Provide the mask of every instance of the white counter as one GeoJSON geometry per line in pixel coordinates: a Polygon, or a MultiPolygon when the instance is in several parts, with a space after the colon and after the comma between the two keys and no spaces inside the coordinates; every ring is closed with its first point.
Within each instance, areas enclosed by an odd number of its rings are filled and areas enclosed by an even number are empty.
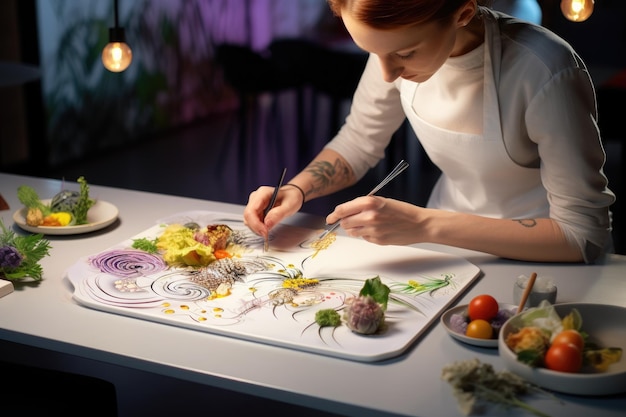
{"type": "MultiPolygon", "coordinates": [[[[64,276],[64,271],[80,257],[96,253],[125,240],[153,226],[156,219],[187,210],[205,210],[242,213],[242,206],[98,186],[91,184],[91,196],[117,205],[120,212],[119,221],[101,231],[75,236],[48,236],[52,247],[50,255],[43,260],[44,278],[40,283],[16,283],[14,292],[0,299],[0,353],[2,359],[99,377],[116,383],[121,417],[143,414],[162,415],[170,408],[186,413],[195,410],[210,410],[209,404],[226,395],[221,389],[333,413],[355,416],[393,415],[435,417],[460,415],[448,384],[440,380],[441,369],[448,363],[476,357],[500,370],[503,366],[496,349],[472,347],[453,340],[438,322],[404,354],[394,359],[376,363],[361,363],[230,338],[89,309],[72,301],[72,288],[64,276]],[[200,395],[184,403],[175,400],[200,395]]],[[[598,265],[528,263],[502,260],[489,255],[434,245],[419,245],[423,247],[461,255],[482,269],[484,275],[456,303],[463,304],[479,293],[490,293],[503,302],[512,303],[514,281],[521,274],[528,275],[532,272],[551,277],[558,287],[558,302],[585,301],[626,306],[626,256],[612,255],[598,265]]],[[[621,416],[626,408],[626,394],[600,398],[578,397],[556,394],[563,402],[543,398],[529,398],[529,403],[554,416],[574,415],[621,416]]],[[[21,207],[16,195],[18,185],[31,185],[43,199],[61,190],[61,181],[0,174],[0,192],[12,208],[0,213],[6,226],[13,226],[12,213],[21,207]]],[[[323,227],[323,219],[299,214],[291,223],[318,228],[323,227]]],[[[507,415],[526,415],[519,410],[512,409],[507,415]]],[[[502,411],[494,408],[491,415],[501,415],[502,411]]]]}

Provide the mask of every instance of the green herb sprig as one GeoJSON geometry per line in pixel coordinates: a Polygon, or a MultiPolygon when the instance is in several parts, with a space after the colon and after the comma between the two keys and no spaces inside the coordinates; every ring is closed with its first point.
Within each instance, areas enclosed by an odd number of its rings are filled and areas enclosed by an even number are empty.
{"type": "Polygon", "coordinates": [[[36,191],[32,187],[25,185],[20,185],[17,190],[17,195],[19,200],[24,206],[28,208],[37,209],[41,210],[42,214],[45,216],[51,213],[50,204],[44,204],[40,199],[36,191]]]}
{"type": "Polygon", "coordinates": [[[158,252],[157,242],[158,238],[151,239],[143,238],[137,238],[139,239],[134,239],[132,244],[132,248],[142,250],[146,252],[154,254],[158,252]]]}
{"type": "Polygon", "coordinates": [[[80,196],[74,209],[73,212],[77,225],[86,224],[88,223],[87,218],[87,214],[90,208],[95,204],[95,200],[94,200],[89,197],[89,187],[85,178],[82,176],[77,179],[77,181],[80,185],[80,196]]]}
{"type": "Polygon", "coordinates": [[[43,234],[32,234],[24,236],[18,236],[13,231],[6,228],[1,218],[0,221],[0,279],[16,280],[29,277],[37,281],[42,280],[43,269],[39,263],[39,261],[49,254],[51,247],[49,241],[43,238],[43,234]]]}
{"type": "Polygon", "coordinates": [[[540,417],[548,417],[550,416],[532,407],[521,400],[519,396],[535,393],[550,394],[540,388],[507,371],[495,372],[491,364],[481,363],[478,359],[469,360],[456,362],[443,367],[441,378],[453,387],[453,393],[456,399],[460,411],[465,415],[471,415],[482,401],[506,407],[518,407],[540,417]]]}

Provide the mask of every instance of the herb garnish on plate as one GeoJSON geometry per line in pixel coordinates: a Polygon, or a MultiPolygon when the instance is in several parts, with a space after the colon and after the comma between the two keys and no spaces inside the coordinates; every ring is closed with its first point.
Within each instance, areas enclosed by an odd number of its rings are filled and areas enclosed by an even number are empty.
{"type": "Polygon", "coordinates": [[[18,236],[13,231],[6,228],[2,220],[0,218],[0,279],[15,280],[29,277],[39,282],[42,278],[43,270],[39,262],[43,257],[49,255],[50,244],[48,240],[44,239],[42,234],[32,234],[24,236],[18,236]]]}

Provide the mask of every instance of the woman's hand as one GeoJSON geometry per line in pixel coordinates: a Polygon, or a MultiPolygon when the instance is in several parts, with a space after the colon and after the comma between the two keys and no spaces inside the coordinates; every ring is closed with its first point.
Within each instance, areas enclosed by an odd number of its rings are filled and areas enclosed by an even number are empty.
{"type": "Polygon", "coordinates": [[[275,187],[263,186],[260,187],[249,195],[248,202],[244,210],[244,223],[255,233],[267,239],[270,230],[284,219],[298,212],[304,203],[303,199],[303,195],[296,186],[285,184],[278,192],[273,208],[264,217],[264,212],[270,201],[275,187]]]}
{"type": "Polygon", "coordinates": [[[426,241],[422,223],[428,216],[421,216],[428,210],[408,203],[378,196],[364,196],[337,206],[333,212],[326,217],[328,225],[340,220],[340,225],[349,236],[362,238],[370,242],[382,245],[405,245],[426,241]]]}

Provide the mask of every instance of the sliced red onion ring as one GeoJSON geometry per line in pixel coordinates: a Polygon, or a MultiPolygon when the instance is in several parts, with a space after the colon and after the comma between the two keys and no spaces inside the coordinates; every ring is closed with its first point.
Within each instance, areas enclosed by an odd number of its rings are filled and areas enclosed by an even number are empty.
{"type": "Polygon", "coordinates": [[[144,276],[159,272],[167,269],[167,265],[163,259],[158,256],[143,251],[135,250],[113,250],[103,252],[94,256],[89,259],[91,264],[102,272],[121,277],[144,276]]]}

